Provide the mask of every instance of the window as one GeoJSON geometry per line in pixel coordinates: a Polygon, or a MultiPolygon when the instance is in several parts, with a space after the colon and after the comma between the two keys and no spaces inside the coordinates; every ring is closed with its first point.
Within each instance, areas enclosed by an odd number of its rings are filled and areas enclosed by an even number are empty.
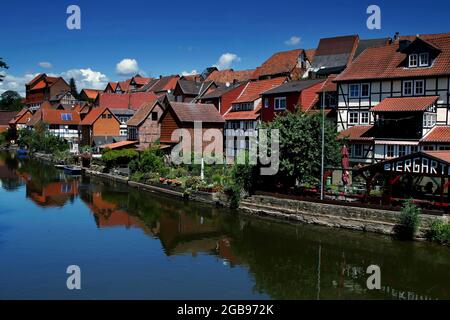
{"type": "Polygon", "coordinates": [[[157,121],[158,119],[158,113],[156,112],[152,112],[151,115],[151,120],[153,121],[157,121]]]}
{"type": "Polygon", "coordinates": [[[72,114],[62,113],[61,116],[61,120],[66,121],[71,121],[72,119],[72,114]]]}
{"type": "Polygon", "coordinates": [[[416,145],[414,145],[410,147],[410,152],[413,153],[417,153],[419,151],[419,147],[416,145]]]}
{"type": "Polygon", "coordinates": [[[363,83],[365,84],[361,84],[361,97],[369,97],[370,93],[370,85],[367,83],[363,83]]]}
{"type": "Polygon", "coordinates": [[[446,151],[450,150],[450,146],[439,146],[439,150],[443,150],[446,151]]]}
{"type": "Polygon", "coordinates": [[[412,96],[413,92],[413,81],[404,81],[403,86],[403,95],[406,96],[412,96]]]}
{"type": "Polygon", "coordinates": [[[395,157],[395,146],[393,145],[388,145],[387,148],[387,156],[388,158],[392,158],[395,157]]]}
{"type": "Polygon", "coordinates": [[[419,66],[423,67],[428,66],[429,66],[429,53],[421,53],[419,57],[420,58],[419,61],[419,66]]]}
{"type": "Polygon", "coordinates": [[[286,108],[286,98],[284,97],[280,97],[282,98],[275,98],[275,110],[285,110],[286,108]]]}
{"type": "Polygon", "coordinates": [[[264,100],[264,106],[265,108],[269,108],[269,100],[270,99],[266,98],[264,100]]]}
{"type": "Polygon", "coordinates": [[[406,151],[406,146],[404,145],[399,145],[398,150],[398,156],[400,157],[405,156],[407,152],[406,151]]]}
{"type": "Polygon", "coordinates": [[[120,136],[127,136],[127,129],[121,129],[120,132],[120,136]]]}
{"type": "Polygon", "coordinates": [[[112,118],[112,114],[108,114],[107,116],[109,120],[110,119],[112,118]]]}
{"type": "Polygon", "coordinates": [[[369,124],[370,121],[369,112],[362,112],[361,115],[361,124],[369,124]]]}
{"type": "Polygon", "coordinates": [[[362,158],[363,156],[363,145],[359,144],[354,144],[356,145],[351,145],[351,149],[350,152],[352,157],[355,158],[362,158]]]}
{"type": "Polygon", "coordinates": [[[359,98],[360,94],[360,85],[358,84],[351,84],[350,87],[350,98],[359,98]]]}
{"type": "Polygon", "coordinates": [[[424,80],[416,80],[414,83],[414,89],[415,95],[423,95],[424,93],[424,80]]]}
{"type": "Polygon", "coordinates": [[[416,54],[410,54],[409,57],[409,67],[417,67],[418,65],[418,55],[416,54]]]}
{"type": "Polygon", "coordinates": [[[106,114],[102,114],[101,117],[102,119],[106,119],[106,114]]]}
{"type": "Polygon", "coordinates": [[[436,114],[430,113],[425,113],[423,117],[423,127],[427,128],[431,128],[431,127],[435,126],[436,122],[436,114]]]}
{"type": "Polygon", "coordinates": [[[424,146],[423,149],[425,151],[434,151],[434,146],[424,146]]]}
{"type": "Polygon", "coordinates": [[[350,112],[349,115],[349,124],[358,124],[358,117],[359,113],[357,112],[350,112]]]}

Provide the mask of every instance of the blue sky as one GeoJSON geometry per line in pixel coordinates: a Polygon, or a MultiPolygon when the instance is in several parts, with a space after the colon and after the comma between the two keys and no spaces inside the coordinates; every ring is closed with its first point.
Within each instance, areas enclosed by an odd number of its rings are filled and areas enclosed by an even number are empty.
{"type": "Polygon", "coordinates": [[[391,36],[397,31],[406,34],[450,32],[449,18],[450,2],[442,0],[428,2],[413,0],[382,1],[378,0],[312,1],[242,1],[229,0],[225,2],[196,0],[192,1],[113,1],[60,0],[56,1],[9,1],[2,4],[2,25],[0,54],[10,66],[7,79],[0,87],[0,93],[8,88],[23,91],[23,83],[38,72],[76,77],[79,86],[102,86],[105,81],[115,81],[127,77],[117,73],[117,64],[124,59],[133,59],[124,65],[150,76],[196,71],[201,72],[205,67],[217,64],[223,54],[230,53],[223,62],[222,66],[237,69],[248,69],[257,67],[274,52],[296,48],[315,48],[320,38],[342,35],[359,34],[361,38],[373,38],[391,36]],[[381,30],[369,30],[366,26],[366,9],[371,3],[381,7],[381,30]],[[81,30],[70,30],[66,29],[67,7],[76,3],[81,9],[81,30]],[[286,43],[291,37],[300,38],[299,43],[292,45],[286,43]],[[42,67],[45,61],[52,66],[42,67]]]}

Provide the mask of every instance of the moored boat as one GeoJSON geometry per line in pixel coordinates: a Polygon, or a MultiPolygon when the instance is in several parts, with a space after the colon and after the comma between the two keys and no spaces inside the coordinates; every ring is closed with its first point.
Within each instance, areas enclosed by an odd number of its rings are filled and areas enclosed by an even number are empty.
{"type": "Polygon", "coordinates": [[[75,175],[81,175],[82,171],[82,168],[78,166],[64,166],[64,171],[66,174],[75,175]]]}

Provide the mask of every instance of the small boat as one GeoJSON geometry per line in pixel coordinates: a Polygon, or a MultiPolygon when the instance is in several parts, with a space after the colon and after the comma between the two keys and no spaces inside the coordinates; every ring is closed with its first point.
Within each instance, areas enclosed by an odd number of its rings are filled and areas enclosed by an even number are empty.
{"type": "Polygon", "coordinates": [[[66,166],[67,165],[59,164],[55,164],[54,167],[58,169],[64,169],[66,166]]]}
{"type": "Polygon", "coordinates": [[[21,156],[26,155],[28,154],[28,150],[24,149],[17,149],[17,155],[21,156]]]}
{"type": "Polygon", "coordinates": [[[82,171],[82,168],[77,166],[64,166],[64,173],[71,175],[81,175],[82,171]]]}

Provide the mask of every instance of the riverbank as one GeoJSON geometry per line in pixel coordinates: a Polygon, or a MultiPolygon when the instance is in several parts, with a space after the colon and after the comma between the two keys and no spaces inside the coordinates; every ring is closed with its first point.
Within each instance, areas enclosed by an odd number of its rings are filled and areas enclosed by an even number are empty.
{"type": "MultiPolygon", "coordinates": [[[[400,213],[396,211],[349,206],[344,204],[340,205],[287,199],[264,195],[253,195],[241,200],[239,207],[240,212],[248,215],[274,218],[279,220],[307,224],[311,224],[334,228],[353,230],[394,236],[400,213]]],[[[209,193],[196,190],[188,191],[179,186],[164,184],[154,184],[142,183],[131,180],[127,177],[107,173],[103,173],[87,168],[82,168],[85,174],[103,179],[128,185],[130,187],[149,192],[158,193],[217,206],[230,207],[229,198],[222,192],[209,193]]],[[[444,222],[448,221],[448,217],[422,214],[419,218],[421,222],[415,240],[421,241],[426,240],[433,222],[438,220],[444,222]]],[[[52,163],[52,155],[39,154],[33,154],[32,156],[41,160],[52,163]]]]}

